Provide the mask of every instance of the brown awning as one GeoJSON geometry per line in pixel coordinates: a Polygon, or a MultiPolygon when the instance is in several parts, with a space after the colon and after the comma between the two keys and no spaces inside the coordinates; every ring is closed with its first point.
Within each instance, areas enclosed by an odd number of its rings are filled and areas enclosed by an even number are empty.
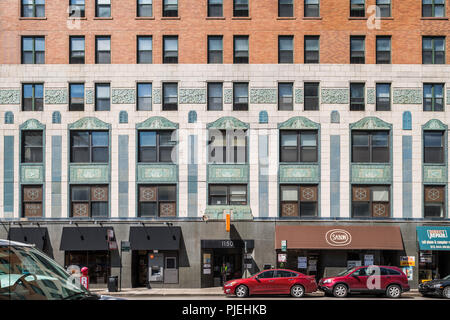
{"type": "Polygon", "coordinates": [[[404,250],[400,227],[393,226],[301,226],[277,226],[275,232],[275,249],[281,249],[281,241],[287,240],[287,249],[367,249],[390,250],[404,250]]]}

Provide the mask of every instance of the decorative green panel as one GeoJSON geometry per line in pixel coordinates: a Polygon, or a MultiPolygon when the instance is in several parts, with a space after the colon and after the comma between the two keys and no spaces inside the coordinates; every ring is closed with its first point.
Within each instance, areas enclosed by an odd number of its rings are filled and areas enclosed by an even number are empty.
{"type": "Polygon", "coordinates": [[[43,183],[44,181],[44,166],[42,165],[21,165],[20,168],[20,182],[23,183],[43,183]]]}
{"type": "Polygon", "coordinates": [[[63,88],[59,89],[45,89],[45,104],[67,104],[68,102],[68,94],[67,89],[63,88]]]}
{"type": "Polygon", "coordinates": [[[249,180],[249,165],[245,164],[239,165],[241,164],[208,164],[208,175],[207,179],[209,183],[247,183],[249,180]]]}
{"type": "Polygon", "coordinates": [[[174,164],[138,164],[137,173],[137,179],[139,183],[145,182],[146,183],[178,183],[178,166],[174,164]]]}
{"type": "Polygon", "coordinates": [[[296,88],[295,91],[295,103],[298,104],[303,104],[304,102],[304,93],[303,89],[299,88],[296,88]]]}
{"type": "Polygon", "coordinates": [[[154,88],[152,93],[153,97],[153,104],[160,104],[162,103],[161,96],[162,93],[160,92],[162,91],[161,88],[154,88]]]}
{"type": "Polygon", "coordinates": [[[322,104],[348,104],[349,102],[349,90],[348,88],[336,89],[325,89],[325,88],[321,90],[321,98],[322,104]]]}
{"type": "Polygon", "coordinates": [[[376,102],[376,90],[373,88],[368,88],[367,91],[367,103],[370,104],[375,104],[376,102]]]}
{"type": "Polygon", "coordinates": [[[379,184],[383,183],[390,184],[392,181],[392,166],[389,164],[384,165],[372,164],[374,165],[368,164],[361,165],[359,164],[351,164],[351,183],[368,183],[368,184],[372,183],[379,184]]]}
{"type": "Polygon", "coordinates": [[[354,123],[350,124],[350,129],[353,130],[391,130],[392,128],[392,124],[390,124],[376,117],[366,117],[354,123]]]}
{"type": "Polygon", "coordinates": [[[251,89],[250,90],[250,103],[255,104],[276,104],[278,99],[277,98],[277,89],[273,88],[253,88],[251,89]]]}
{"type": "Polygon", "coordinates": [[[207,123],[207,129],[216,129],[220,130],[237,129],[247,129],[249,128],[249,124],[243,122],[236,118],[227,116],[229,117],[223,117],[211,123],[207,123]]]}
{"type": "Polygon", "coordinates": [[[396,104],[421,104],[423,103],[422,96],[422,89],[419,88],[415,89],[402,89],[394,88],[393,91],[393,103],[396,104]]]}
{"type": "Polygon", "coordinates": [[[128,89],[112,89],[112,104],[135,104],[136,102],[136,91],[133,87],[128,89]]]}
{"type": "Polygon", "coordinates": [[[94,104],[94,89],[86,89],[85,94],[85,103],[88,104],[94,104]]]}
{"type": "Polygon", "coordinates": [[[20,89],[1,89],[0,92],[0,104],[20,104],[21,98],[21,93],[20,89]]]}
{"type": "Polygon", "coordinates": [[[319,164],[315,165],[309,164],[310,165],[296,164],[280,164],[279,169],[279,183],[303,183],[301,182],[309,183],[320,183],[319,168],[319,164]]]}
{"type": "Polygon", "coordinates": [[[319,124],[312,121],[307,118],[300,116],[296,117],[293,117],[284,122],[278,124],[278,129],[283,130],[303,130],[307,129],[316,130],[320,128],[319,124]]]}
{"type": "Polygon", "coordinates": [[[136,124],[136,128],[139,129],[156,129],[154,130],[161,129],[168,129],[166,130],[178,129],[179,125],[163,117],[157,116],[153,117],[151,117],[144,121],[140,123],[136,124]]]}
{"type": "Polygon", "coordinates": [[[206,100],[207,100],[206,96],[207,94],[206,89],[192,89],[184,88],[179,90],[179,100],[180,104],[206,104],[206,100]]]}
{"type": "Polygon", "coordinates": [[[70,183],[109,183],[110,178],[109,175],[109,165],[81,165],[71,164],[69,167],[69,179],[70,183]]]}
{"type": "Polygon", "coordinates": [[[434,130],[443,131],[447,130],[447,127],[449,127],[440,121],[441,120],[435,119],[431,119],[433,120],[429,120],[424,126],[423,124],[423,130],[434,130]]]}
{"type": "Polygon", "coordinates": [[[20,130],[44,130],[46,126],[37,120],[35,119],[29,119],[21,125],[19,126],[20,130]]]}
{"type": "Polygon", "coordinates": [[[68,125],[69,130],[107,130],[111,129],[111,125],[97,118],[93,117],[85,117],[73,123],[68,125]]]}
{"type": "Polygon", "coordinates": [[[428,165],[424,165],[423,172],[423,182],[426,183],[447,183],[447,176],[448,178],[447,171],[447,167],[445,166],[428,165]]]}
{"type": "Polygon", "coordinates": [[[229,89],[224,89],[224,104],[232,104],[233,102],[233,89],[231,89],[227,88],[229,89]]]}
{"type": "Polygon", "coordinates": [[[232,212],[231,216],[231,220],[253,220],[253,217],[250,206],[206,206],[205,214],[209,219],[214,220],[222,220],[226,218],[224,212],[228,211],[232,212]]]}

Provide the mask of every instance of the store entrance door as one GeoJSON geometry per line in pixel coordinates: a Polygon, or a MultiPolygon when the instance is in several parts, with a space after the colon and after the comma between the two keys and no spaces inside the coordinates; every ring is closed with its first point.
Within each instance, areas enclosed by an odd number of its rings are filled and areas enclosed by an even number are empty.
{"type": "MultiPolygon", "coordinates": [[[[222,286],[224,282],[234,279],[242,277],[242,266],[243,260],[242,249],[238,248],[233,249],[213,249],[213,275],[215,279],[220,278],[220,286],[222,286]]],[[[217,279],[215,282],[217,283],[217,279]]]]}

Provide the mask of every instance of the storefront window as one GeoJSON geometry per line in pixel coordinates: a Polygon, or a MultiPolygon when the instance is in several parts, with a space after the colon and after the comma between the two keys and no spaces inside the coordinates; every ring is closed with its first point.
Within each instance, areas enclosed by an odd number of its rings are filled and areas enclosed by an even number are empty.
{"type": "Polygon", "coordinates": [[[88,267],[89,271],[88,270],[89,282],[91,284],[106,284],[111,271],[110,268],[110,257],[108,251],[65,251],[65,264],[66,268],[73,265],[77,266],[81,269],[83,267],[88,267]]]}
{"type": "Polygon", "coordinates": [[[353,186],[352,191],[352,213],[354,218],[375,217],[390,217],[390,193],[389,186],[353,186]]]}
{"type": "Polygon", "coordinates": [[[282,217],[312,217],[317,216],[318,206],[318,189],[317,185],[284,185],[280,187],[281,205],[280,211],[282,217]]]}

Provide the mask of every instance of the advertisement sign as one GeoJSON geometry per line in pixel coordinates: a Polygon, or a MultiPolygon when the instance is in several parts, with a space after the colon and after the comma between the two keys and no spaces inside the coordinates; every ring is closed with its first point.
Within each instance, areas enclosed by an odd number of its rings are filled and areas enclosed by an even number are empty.
{"type": "Polygon", "coordinates": [[[407,266],[415,266],[415,256],[401,256],[400,261],[400,266],[404,267],[407,266]]]}
{"type": "Polygon", "coordinates": [[[89,289],[89,277],[87,276],[81,276],[80,279],[81,286],[82,285],[87,289],[89,289]]]}
{"type": "Polygon", "coordinates": [[[206,252],[203,256],[203,260],[204,264],[210,264],[211,262],[211,254],[206,254],[206,252]]]}
{"type": "Polygon", "coordinates": [[[420,250],[450,250],[450,227],[441,227],[435,226],[437,227],[417,227],[417,236],[419,243],[420,250]]]}
{"type": "Polygon", "coordinates": [[[282,240],[281,243],[281,250],[283,251],[287,251],[287,240],[282,240]]]}
{"type": "Polygon", "coordinates": [[[205,274],[211,274],[211,269],[203,269],[203,274],[207,275],[205,274]]]}
{"type": "Polygon", "coordinates": [[[287,254],[278,254],[278,262],[287,262],[287,254]]]}
{"type": "Polygon", "coordinates": [[[121,252],[129,252],[131,248],[130,243],[129,241],[123,241],[122,239],[121,244],[121,252]]]}
{"type": "Polygon", "coordinates": [[[307,257],[298,257],[298,269],[307,269],[307,257]]]}
{"type": "Polygon", "coordinates": [[[406,266],[408,267],[403,267],[402,270],[405,274],[406,275],[408,280],[411,281],[413,280],[413,267],[411,266],[406,266]]]}
{"type": "Polygon", "coordinates": [[[365,255],[364,258],[364,264],[365,266],[369,266],[374,265],[374,255],[365,255]]]}
{"type": "Polygon", "coordinates": [[[348,261],[347,262],[347,268],[351,268],[359,266],[361,266],[361,260],[350,260],[348,261]]]}

